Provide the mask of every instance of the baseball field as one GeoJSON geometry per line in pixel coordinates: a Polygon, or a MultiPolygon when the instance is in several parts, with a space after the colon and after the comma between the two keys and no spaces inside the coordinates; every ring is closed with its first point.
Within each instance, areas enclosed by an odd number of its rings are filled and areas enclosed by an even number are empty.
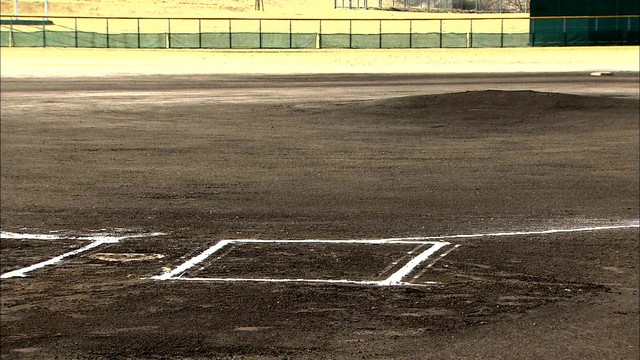
{"type": "Polygon", "coordinates": [[[0,142],[0,280],[1,359],[630,359],[638,358],[639,146],[638,47],[614,47],[484,49],[327,50],[233,50],[2,48],[0,142]]]}

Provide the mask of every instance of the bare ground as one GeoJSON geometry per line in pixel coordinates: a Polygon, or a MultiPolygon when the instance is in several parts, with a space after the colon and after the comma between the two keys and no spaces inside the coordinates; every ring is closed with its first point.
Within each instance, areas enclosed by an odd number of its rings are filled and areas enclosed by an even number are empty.
{"type": "MultiPolygon", "coordinates": [[[[482,75],[452,76],[239,76],[70,79],[2,79],[1,162],[2,230],[43,234],[55,230],[74,235],[100,231],[114,233],[163,231],[165,236],[124,240],[103,246],[23,277],[1,280],[2,358],[115,358],[170,359],[393,358],[416,359],[501,358],[638,358],[638,228],[570,233],[451,239],[458,247],[416,278],[414,283],[438,282],[430,286],[376,287],[356,285],[239,283],[164,281],[150,279],[225,238],[296,239],[347,239],[480,233],[638,223],[638,122],[637,73],[602,79],[570,74],[505,76],[489,79],[482,75]],[[103,253],[162,254],[162,259],[126,262],[105,261],[103,253]]],[[[319,271],[369,277],[403,250],[383,246],[360,251],[350,248],[283,247],[259,250],[239,247],[218,262],[209,258],[201,274],[308,276],[322,276],[319,271]]],[[[80,241],[1,240],[1,273],[44,260],[83,245],[80,241]]]]}

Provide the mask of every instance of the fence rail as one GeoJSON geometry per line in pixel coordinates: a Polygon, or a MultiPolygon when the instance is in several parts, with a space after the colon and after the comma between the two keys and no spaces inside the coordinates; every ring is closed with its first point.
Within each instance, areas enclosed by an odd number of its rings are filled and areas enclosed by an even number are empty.
{"type": "MultiPolygon", "coordinates": [[[[102,17],[22,16],[18,18],[7,15],[0,15],[0,47],[72,47],[95,48],[149,48],[256,49],[300,49],[333,48],[373,49],[380,48],[448,48],[511,47],[536,46],[542,44],[539,39],[549,38],[549,31],[564,32],[563,40],[553,45],[577,45],[571,36],[567,36],[568,30],[583,26],[583,22],[589,26],[595,20],[596,30],[605,31],[612,21],[628,35],[637,36],[638,16],[571,17],[533,18],[527,16],[515,17],[485,17],[405,19],[316,19],[312,18],[294,19],[266,18],[174,18],[102,17]],[[548,31],[537,39],[533,29],[548,31]]],[[[585,35],[591,29],[585,28],[585,35]]]]}

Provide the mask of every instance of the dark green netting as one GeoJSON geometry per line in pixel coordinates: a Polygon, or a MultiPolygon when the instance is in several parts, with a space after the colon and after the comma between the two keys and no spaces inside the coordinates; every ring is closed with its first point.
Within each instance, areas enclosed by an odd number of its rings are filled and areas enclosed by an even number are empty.
{"type": "Polygon", "coordinates": [[[261,47],[260,34],[258,33],[248,33],[244,32],[240,33],[232,33],[231,41],[232,48],[247,49],[255,49],[261,47]]]}
{"type": "MultiPolygon", "coordinates": [[[[562,29],[565,23],[545,22],[541,28],[549,30],[534,34],[529,39],[529,34],[476,33],[471,35],[464,33],[420,33],[408,34],[400,33],[366,34],[323,34],[319,37],[317,33],[235,33],[231,34],[223,32],[209,33],[139,33],[109,34],[77,31],[43,31],[27,32],[14,30],[13,42],[9,42],[9,31],[3,29],[0,41],[0,46],[34,47],[49,46],[55,47],[116,48],[203,48],[224,49],[228,48],[247,49],[270,48],[276,49],[299,48],[311,49],[319,46],[323,48],[346,48],[365,49],[388,48],[464,48],[469,46],[476,47],[516,47],[527,46],[531,40],[537,47],[541,43],[548,45],[580,45],[596,43],[600,41],[590,29],[590,25],[587,19],[579,19],[571,21],[567,20],[568,26],[584,29],[568,33],[558,32],[558,28],[562,29]]],[[[637,21],[627,23],[627,28],[637,31],[626,31],[614,30],[619,26],[619,22],[610,21],[598,24],[600,29],[607,32],[605,42],[610,40],[614,31],[617,39],[638,39],[637,21]]]]}
{"type": "Polygon", "coordinates": [[[166,42],[167,38],[166,34],[162,33],[140,33],[140,48],[166,48],[166,42]]]}
{"type": "Polygon", "coordinates": [[[410,34],[382,34],[381,41],[381,48],[408,48],[412,47],[411,38],[410,34]]]}
{"type": "Polygon", "coordinates": [[[416,33],[411,36],[412,40],[411,42],[413,48],[441,48],[441,38],[439,33],[416,33]]]}
{"type": "Polygon", "coordinates": [[[10,44],[10,39],[9,35],[10,35],[8,31],[1,30],[0,33],[0,47],[8,47],[10,44]]]}
{"type": "Polygon", "coordinates": [[[172,48],[201,48],[201,36],[197,33],[171,33],[169,36],[169,46],[172,48]]]}
{"type": "Polygon", "coordinates": [[[468,47],[468,34],[464,33],[446,33],[442,35],[442,48],[464,48],[468,47]]]}
{"type": "Polygon", "coordinates": [[[282,48],[291,48],[291,44],[292,40],[288,33],[262,33],[261,44],[261,48],[271,48],[275,49],[282,48]]]}
{"type": "Polygon", "coordinates": [[[474,48],[486,48],[509,47],[524,47],[528,46],[529,40],[529,34],[511,34],[489,33],[475,33],[471,35],[471,46],[474,48]]]}
{"type": "Polygon", "coordinates": [[[202,33],[202,47],[204,48],[223,49],[230,48],[230,33],[202,33]]]}
{"type": "Polygon", "coordinates": [[[499,33],[475,33],[470,35],[471,47],[476,48],[490,48],[501,47],[502,39],[502,35],[499,33]]]}
{"type": "Polygon", "coordinates": [[[13,46],[20,47],[40,47],[44,46],[44,35],[42,31],[34,32],[25,32],[13,31],[13,46]]]}
{"type": "Polygon", "coordinates": [[[57,47],[76,47],[76,40],[75,31],[46,31],[46,46],[57,47]]]}
{"type": "Polygon", "coordinates": [[[379,34],[352,34],[351,48],[358,49],[369,49],[380,48],[380,41],[381,39],[379,34]]]}
{"type": "Polygon", "coordinates": [[[514,34],[503,34],[503,47],[527,47],[529,44],[529,34],[516,33],[514,34]]]}
{"type": "Polygon", "coordinates": [[[314,33],[301,34],[289,33],[261,33],[261,48],[272,48],[276,49],[281,48],[316,48],[316,34],[314,33]]]}
{"type": "Polygon", "coordinates": [[[293,33],[292,36],[292,48],[305,49],[316,48],[317,33],[293,33]]]}
{"type": "Polygon", "coordinates": [[[349,34],[320,34],[320,48],[351,48],[351,43],[349,34]]]}
{"type": "Polygon", "coordinates": [[[84,32],[78,31],[78,47],[95,48],[107,48],[107,35],[102,33],[88,32],[84,32]]]}
{"type": "Polygon", "coordinates": [[[135,33],[122,33],[118,34],[109,34],[109,48],[139,48],[138,41],[138,35],[135,33]]]}

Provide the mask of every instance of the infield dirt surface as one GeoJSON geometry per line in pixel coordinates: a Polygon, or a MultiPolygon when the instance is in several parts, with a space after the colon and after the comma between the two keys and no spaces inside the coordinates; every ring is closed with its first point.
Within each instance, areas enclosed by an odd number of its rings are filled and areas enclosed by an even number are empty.
{"type": "MultiPolygon", "coordinates": [[[[224,239],[368,239],[562,229],[638,223],[638,73],[619,73],[607,78],[582,74],[474,75],[153,76],[43,79],[2,79],[1,158],[2,231],[61,235],[165,233],[160,236],[132,238],[100,246],[54,265],[1,281],[1,358],[162,359],[445,359],[638,358],[638,228],[547,234],[447,239],[451,252],[429,266],[421,265],[409,278],[416,286],[384,286],[151,280],[224,239]]],[[[274,247],[241,245],[205,261],[192,273],[236,277],[376,277],[411,248],[280,245],[274,247]]],[[[0,272],[6,273],[84,246],[88,243],[68,238],[56,241],[1,239],[0,272]]]]}

